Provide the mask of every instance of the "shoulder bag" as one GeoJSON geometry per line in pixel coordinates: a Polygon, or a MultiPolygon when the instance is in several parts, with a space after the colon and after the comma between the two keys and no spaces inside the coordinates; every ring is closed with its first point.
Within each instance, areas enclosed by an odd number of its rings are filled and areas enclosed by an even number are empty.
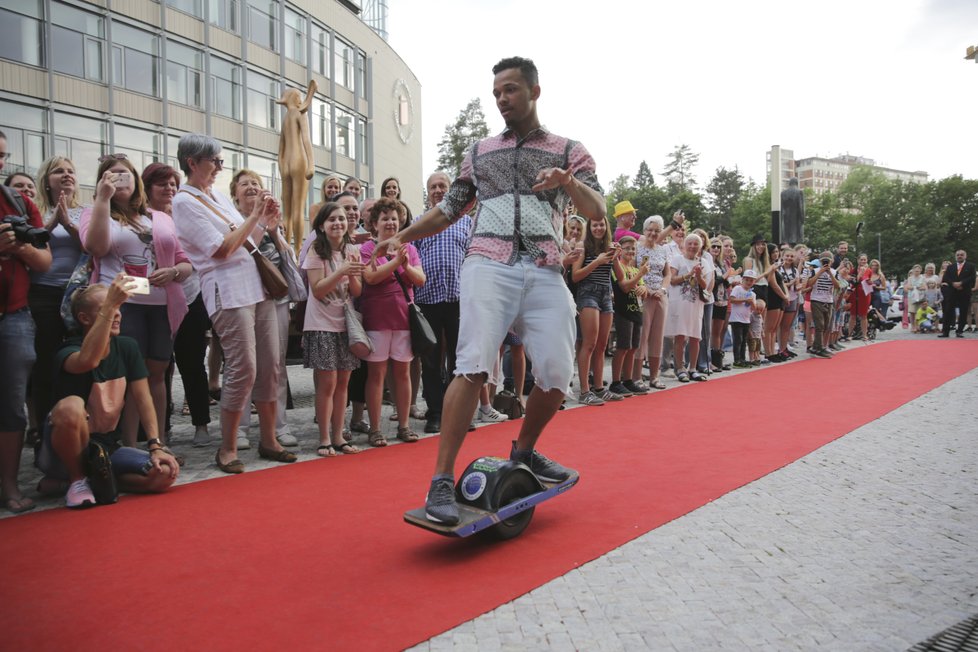
{"type": "Polygon", "coordinates": [[[409,327],[411,335],[412,352],[417,356],[424,356],[436,346],[437,340],[433,330],[420,308],[412,301],[399,274],[395,271],[395,276],[402,290],[407,304],[409,327]]]}
{"type": "MultiPolygon", "coordinates": [[[[361,313],[354,308],[348,290],[343,302],[343,307],[348,339],[350,351],[359,359],[364,360],[373,352],[373,346],[371,341],[364,328],[361,313]]],[[[336,270],[331,259],[329,265],[331,270],[336,270]]]]}
{"type": "Polygon", "coordinates": [[[90,439],[88,444],[83,453],[84,470],[89,482],[90,487],[97,504],[112,504],[118,502],[118,488],[109,453],[105,446],[94,439],[90,439]]]}
{"type": "Polygon", "coordinates": [[[308,296],[306,284],[299,270],[292,249],[287,247],[284,252],[280,252],[281,258],[281,271],[286,281],[288,290],[288,295],[291,301],[296,302],[306,301],[308,296]]]}
{"type": "MultiPolygon", "coordinates": [[[[276,265],[262,255],[252,242],[246,239],[243,245],[255,262],[258,273],[265,291],[271,299],[278,300],[284,298],[289,295],[289,286],[285,278],[276,265]]],[[[187,192],[218,216],[228,227],[231,232],[237,229],[236,225],[207,202],[200,196],[187,192]]]]}

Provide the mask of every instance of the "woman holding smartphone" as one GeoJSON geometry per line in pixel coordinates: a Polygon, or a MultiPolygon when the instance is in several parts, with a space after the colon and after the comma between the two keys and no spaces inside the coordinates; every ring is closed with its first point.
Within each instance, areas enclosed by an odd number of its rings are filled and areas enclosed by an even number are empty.
{"type": "MultiPolygon", "coordinates": [[[[82,213],[79,228],[82,245],[93,257],[92,282],[107,285],[121,272],[140,281],[139,289],[121,308],[122,317],[120,333],[136,340],[147,365],[150,391],[152,395],[161,438],[165,437],[166,394],[165,375],[173,350],[173,337],[187,312],[187,302],[180,283],[192,273],[192,267],[178,240],[173,222],[169,215],[149,209],[141,177],[124,154],[101,156],[94,204],[82,213]]],[[[122,416],[123,445],[135,446],[139,417],[134,402],[128,402],[122,416]]]]}

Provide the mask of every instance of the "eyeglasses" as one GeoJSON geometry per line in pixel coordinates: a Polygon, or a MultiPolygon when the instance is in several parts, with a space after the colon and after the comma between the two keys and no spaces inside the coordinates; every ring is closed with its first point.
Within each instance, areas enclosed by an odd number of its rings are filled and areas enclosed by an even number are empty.
{"type": "Polygon", "coordinates": [[[204,157],[199,160],[205,160],[210,161],[218,167],[223,168],[224,164],[224,159],[217,157],[204,157]]]}
{"type": "Polygon", "coordinates": [[[710,248],[722,248],[720,244],[712,244],[711,243],[710,248]]]}
{"type": "Polygon", "coordinates": [[[106,154],[99,157],[98,161],[100,164],[107,161],[116,160],[128,160],[127,154],[121,153],[119,154],[106,154]]]}
{"type": "Polygon", "coordinates": [[[12,155],[10,152],[0,152],[0,160],[9,160],[12,155]]]}

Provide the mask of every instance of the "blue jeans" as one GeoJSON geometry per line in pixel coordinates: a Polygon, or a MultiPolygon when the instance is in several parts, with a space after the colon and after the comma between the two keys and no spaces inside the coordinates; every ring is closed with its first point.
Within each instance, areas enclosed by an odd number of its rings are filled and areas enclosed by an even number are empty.
{"type": "Polygon", "coordinates": [[[34,346],[35,332],[35,325],[28,308],[6,314],[0,319],[0,372],[4,380],[4,389],[0,393],[0,432],[23,432],[27,424],[25,404],[28,380],[36,357],[34,346]]]}

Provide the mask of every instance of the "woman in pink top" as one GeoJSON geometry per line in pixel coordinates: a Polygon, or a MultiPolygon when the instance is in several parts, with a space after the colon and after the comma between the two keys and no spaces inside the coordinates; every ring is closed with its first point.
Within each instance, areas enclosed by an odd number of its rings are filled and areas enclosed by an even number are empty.
{"type": "Polygon", "coordinates": [[[385,197],[374,203],[367,219],[367,225],[375,237],[361,246],[361,259],[365,266],[363,273],[365,282],[360,304],[366,329],[375,350],[367,359],[368,375],[366,389],[367,408],[370,422],[369,443],[374,446],[386,446],[387,442],[379,428],[383,382],[387,371],[388,359],[392,361],[395,403],[398,417],[397,438],[406,442],[416,442],[419,437],[408,425],[411,392],[410,363],[413,358],[407,312],[408,301],[405,292],[413,302],[413,287],[423,285],[426,279],[417,250],[410,244],[403,245],[395,254],[370,262],[378,239],[382,241],[393,237],[399,230],[398,208],[396,200],[385,197]]]}
{"type": "MultiPolygon", "coordinates": [[[[149,386],[153,399],[161,440],[165,434],[166,396],[165,374],[173,349],[173,339],[187,311],[187,302],[180,283],[192,274],[192,267],[178,240],[174,224],[169,215],[149,209],[141,177],[124,154],[101,156],[98,169],[95,202],[81,214],[79,229],[82,245],[94,257],[92,283],[109,284],[121,271],[130,276],[147,278],[150,286],[148,294],[134,294],[122,307],[121,334],[137,340],[149,373],[149,386]]],[[[134,402],[128,402],[122,416],[122,432],[124,445],[135,446],[139,419],[134,402]]]]}
{"type": "Polygon", "coordinates": [[[335,456],[337,452],[352,454],[360,451],[343,437],[343,425],[347,396],[347,388],[351,372],[360,367],[360,361],[351,353],[346,327],[344,305],[352,297],[360,297],[362,289],[361,277],[364,267],[360,259],[359,248],[352,244],[348,230],[346,210],[338,203],[328,201],[314,218],[312,226],[315,236],[314,244],[302,267],[306,270],[311,297],[305,312],[302,342],[304,367],[314,369],[316,392],[315,406],[320,438],[317,454],[324,457],[335,456]]]}

